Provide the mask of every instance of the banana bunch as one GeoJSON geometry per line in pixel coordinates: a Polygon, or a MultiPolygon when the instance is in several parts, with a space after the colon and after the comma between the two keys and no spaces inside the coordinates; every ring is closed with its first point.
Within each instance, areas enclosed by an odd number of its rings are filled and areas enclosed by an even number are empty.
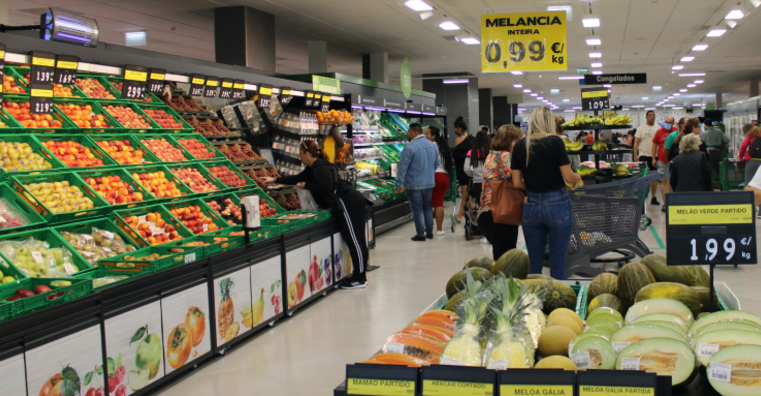
{"type": "Polygon", "coordinates": [[[586,177],[595,176],[597,172],[597,169],[588,167],[589,166],[582,165],[578,167],[577,172],[581,177],[586,177]]]}
{"type": "Polygon", "coordinates": [[[616,164],[613,170],[615,176],[622,176],[629,175],[630,173],[629,169],[626,165],[620,164],[616,164]]]}
{"type": "Polygon", "coordinates": [[[584,115],[577,114],[574,119],[563,124],[560,125],[563,127],[573,127],[582,126],[599,125],[603,125],[604,123],[603,119],[599,116],[591,117],[584,115]]]}
{"type": "Polygon", "coordinates": [[[607,141],[605,140],[598,140],[593,144],[592,149],[594,151],[608,151],[607,141]]]}
{"type": "Polygon", "coordinates": [[[571,142],[571,140],[567,138],[564,138],[563,140],[565,147],[567,151],[579,151],[584,147],[584,143],[580,140],[578,140],[575,142],[571,142]]]}
{"type": "Polygon", "coordinates": [[[613,116],[608,118],[604,121],[604,125],[628,125],[632,122],[632,118],[627,115],[615,115],[613,116]]]}

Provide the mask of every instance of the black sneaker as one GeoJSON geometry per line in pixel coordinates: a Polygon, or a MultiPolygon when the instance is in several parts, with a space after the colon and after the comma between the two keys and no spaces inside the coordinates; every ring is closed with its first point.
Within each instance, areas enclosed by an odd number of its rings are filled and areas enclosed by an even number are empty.
{"type": "Polygon", "coordinates": [[[651,200],[651,205],[660,205],[660,204],[654,196],[651,200]]]}
{"type": "Polygon", "coordinates": [[[358,281],[351,281],[341,286],[341,289],[352,290],[358,289],[362,289],[367,287],[367,281],[362,282],[358,281]]]}
{"type": "Polygon", "coordinates": [[[423,237],[415,235],[410,239],[413,241],[425,241],[426,239],[427,238],[423,237]]]}
{"type": "Polygon", "coordinates": [[[433,239],[433,235],[432,233],[430,234],[426,234],[426,239],[433,239]]]}
{"type": "Polygon", "coordinates": [[[663,213],[666,213],[666,209],[665,205],[664,205],[661,210],[663,213]]]}

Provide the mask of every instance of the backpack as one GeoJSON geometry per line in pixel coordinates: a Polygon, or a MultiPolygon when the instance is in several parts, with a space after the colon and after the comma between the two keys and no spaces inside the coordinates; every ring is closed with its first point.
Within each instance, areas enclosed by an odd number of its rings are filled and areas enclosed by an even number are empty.
{"type": "Polygon", "coordinates": [[[761,159],[761,139],[757,137],[751,142],[751,143],[748,149],[749,156],[752,158],[757,159],[761,159]]]}

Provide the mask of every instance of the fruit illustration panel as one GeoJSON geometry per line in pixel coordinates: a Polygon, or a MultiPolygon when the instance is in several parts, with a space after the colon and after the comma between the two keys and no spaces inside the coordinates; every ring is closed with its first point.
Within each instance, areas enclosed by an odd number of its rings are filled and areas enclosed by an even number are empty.
{"type": "Polygon", "coordinates": [[[162,319],[165,366],[165,371],[167,375],[191,362],[199,356],[210,351],[211,347],[211,342],[208,293],[207,284],[202,284],[179,293],[163,298],[161,303],[162,311],[162,319]]]}
{"type": "Polygon", "coordinates": [[[253,313],[252,308],[252,301],[250,269],[246,268],[239,271],[218,277],[214,281],[214,302],[217,328],[215,332],[217,340],[217,345],[221,345],[248,331],[252,328],[253,313]]]}
{"type": "Polygon", "coordinates": [[[164,370],[161,313],[161,303],[158,301],[105,320],[107,367],[106,380],[109,385],[110,395],[124,396],[133,394],[151,383],[161,379],[164,375],[164,370]]]}
{"type": "Polygon", "coordinates": [[[310,246],[308,245],[286,253],[286,265],[287,299],[288,307],[292,308],[310,296],[307,283],[307,276],[311,263],[310,246]]]}
{"type": "Polygon", "coordinates": [[[351,275],[353,269],[351,256],[349,252],[348,247],[344,241],[340,233],[335,233],[333,236],[333,260],[335,276],[335,280],[338,281],[348,277],[351,275]]]}
{"type": "Polygon", "coordinates": [[[27,393],[25,379],[25,366],[23,353],[6,359],[0,362],[0,376],[3,380],[0,383],[0,395],[26,395],[27,393]]]}
{"type": "Polygon", "coordinates": [[[105,390],[100,326],[95,325],[86,329],[30,350],[25,352],[26,368],[26,375],[28,394],[44,396],[75,395],[92,396],[105,394],[105,390]]]}
{"type": "Polygon", "coordinates": [[[278,255],[250,267],[251,273],[251,285],[253,297],[252,316],[252,327],[255,327],[270,320],[272,318],[281,313],[283,305],[282,296],[282,285],[281,256],[278,255]]]}
{"type": "Polygon", "coordinates": [[[332,258],[332,247],[331,238],[328,237],[311,244],[311,251],[310,256],[311,258],[309,270],[307,274],[307,283],[312,294],[316,294],[322,290],[328,288],[332,283],[333,279],[332,275],[333,271],[332,258]]]}

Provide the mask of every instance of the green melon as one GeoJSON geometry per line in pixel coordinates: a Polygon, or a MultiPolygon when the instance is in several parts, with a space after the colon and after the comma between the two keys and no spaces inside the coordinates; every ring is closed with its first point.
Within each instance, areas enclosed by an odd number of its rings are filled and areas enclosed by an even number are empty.
{"type": "Polygon", "coordinates": [[[655,278],[657,282],[674,282],[689,286],[691,285],[691,281],[689,275],[685,272],[681,270],[676,266],[671,267],[667,266],[666,258],[659,255],[651,254],[642,258],[641,263],[643,264],[648,268],[655,278]]]}
{"type": "Polygon", "coordinates": [[[651,299],[637,303],[628,309],[625,319],[625,323],[630,324],[639,317],[649,314],[661,313],[675,315],[682,319],[689,327],[694,323],[694,318],[689,308],[679,301],[671,299],[651,299]]]}
{"type": "Polygon", "coordinates": [[[550,280],[554,279],[552,277],[547,275],[541,274],[529,274],[527,277],[527,279],[535,279],[550,280]]]}
{"type": "Polygon", "coordinates": [[[689,330],[689,326],[682,319],[675,315],[662,313],[656,313],[654,314],[648,314],[637,318],[632,321],[632,323],[649,322],[655,321],[662,322],[669,322],[679,327],[684,334],[689,330]]]}
{"type": "Polygon", "coordinates": [[[613,309],[620,313],[622,316],[625,311],[624,307],[620,299],[614,295],[605,293],[606,294],[600,294],[590,301],[587,309],[590,311],[605,307],[613,309]]]}
{"type": "Polygon", "coordinates": [[[450,298],[449,299],[444,308],[446,310],[454,312],[460,304],[465,297],[466,295],[466,290],[461,290],[450,298]]]}
{"type": "Polygon", "coordinates": [[[622,322],[607,317],[599,316],[598,316],[591,320],[587,322],[587,326],[591,327],[600,326],[605,326],[615,330],[617,330],[622,327],[622,322]]]}
{"type": "Polygon", "coordinates": [[[730,375],[731,381],[723,381],[718,379],[708,378],[711,385],[715,391],[724,396],[756,396],[761,395],[761,346],[753,345],[739,345],[727,347],[714,354],[709,361],[709,365],[714,363],[730,365],[731,369],[730,375]]]}
{"type": "Polygon", "coordinates": [[[686,331],[681,328],[677,325],[674,324],[670,322],[662,321],[636,321],[632,324],[639,324],[639,323],[656,326],[664,327],[675,331],[686,337],[686,331]]]}
{"type": "Polygon", "coordinates": [[[687,343],[688,339],[677,331],[663,327],[641,323],[624,326],[613,334],[610,340],[611,344],[620,342],[622,343],[626,342],[633,343],[646,339],[657,338],[670,338],[687,343]]]}
{"type": "Polygon", "coordinates": [[[586,327],[584,332],[582,334],[586,333],[597,334],[602,336],[609,340],[617,330],[611,328],[606,326],[600,326],[590,327],[586,327]]]}
{"type": "Polygon", "coordinates": [[[745,321],[761,324],[761,318],[753,314],[744,311],[730,310],[722,311],[711,313],[693,323],[689,329],[687,335],[691,336],[697,332],[701,328],[710,324],[730,320],[737,320],[741,319],[745,321]]]}
{"type": "Polygon", "coordinates": [[[526,279],[524,280],[520,280],[520,282],[524,285],[528,285],[528,291],[533,293],[539,285],[540,285],[547,281],[543,279],[526,279]]]}
{"type": "Polygon", "coordinates": [[[594,278],[587,288],[587,300],[590,301],[600,294],[611,294],[615,295],[617,293],[618,285],[618,278],[616,275],[609,273],[602,273],[594,278]]]}
{"type": "MultiPolygon", "coordinates": [[[[701,305],[701,312],[709,312],[710,306],[710,290],[708,287],[700,286],[692,286],[691,289],[696,292],[699,298],[701,305]]],[[[719,309],[719,301],[714,291],[713,300],[713,306],[715,312],[719,309]]]]}
{"type": "Polygon", "coordinates": [[[555,279],[546,281],[538,286],[536,289],[536,294],[545,291],[543,303],[543,312],[549,314],[556,309],[561,308],[567,308],[571,310],[575,310],[577,296],[573,289],[567,283],[555,279]]]}
{"type": "Polygon", "coordinates": [[[465,267],[468,268],[479,267],[490,271],[494,263],[494,261],[492,258],[485,256],[473,259],[466,263],[465,267]]]}
{"type": "Polygon", "coordinates": [[[587,320],[590,320],[598,315],[603,314],[613,315],[613,316],[617,317],[617,321],[623,321],[624,319],[622,314],[618,311],[614,309],[607,307],[603,307],[601,308],[597,308],[592,310],[588,310],[587,320]]]}
{"type": "MultiPolygon", "coordinates": [[[[446,292],[447,298],[450,298],[465,288],[467,277],[467,270],[461,270],[451,277],[446,286],[446,292]]],[[[491,272],[479,267],[475,267],[470,269],[472,275],[474,280],[482,282],[492,277],[491,272]]]]}
{"type": "Polygon", "coordinates": [[[704,334],[716,331],[729,330],[739,330],[757,332],[761,333],[761,325],[754,322],[740,319],[730,320],[713,323],[702,327],[695,332],[692,336],[694,338],[699,338],[704,334]]]}
{"type": "Polygon", "coordinates": [[[593,317],[588,318],[586,323],[588,325],[595,322],[599,319],[602,319],[616,323],[620,322],[623,326],[623,320],[620,316],[620,314],[617,316],[613,314],[602,312],[604,313],[599,313],[597,314],[593,317]]]}
{"type": "Polygon", "coordinates": [[[660,282],[645,286],[636,294],[635,302],[639,302],[652,299],[670,299],[678,301],[682,303],[689,308],[692,313],[693,317],[697,317],[701,310],[700,298],[696,292],[688,286],[679,283],[671,282],[660,282]]]}
{"type": "Polygon", "coordinates": [[[574,354],[579,353],[588,352],[589,354],[591,365],[590,369],[613,369],[615,366],[616,358],[616,354],[611,344],[602,338],[594,337],[588,337],[578,341],[570,352],[574,354]]]}
{"type": "Polygon", "coordinates": [[[648,285],[656,282],[655,278],[648,268],[643,263],[633,262],[625,265],[620,271],[618,277],[618,286],[617,295],[625,307],[629,307],[635,303],[636,296],[640,289],[648,285]]]}
{"type": "Polygon", "coordinates": [[[718,345],[719,351],[724,348],[736,345],[761,345],[761,333],[749,331],[737,330],[723,330],[703,334],[702,336],[696,339],[695,348],[698,352],[698,359],[703,366],[707,366],[709,360],[712,354],[701,354],[702,344],[707,344],[718,345]]]}
{"type": "Polygon", "coordinates": [[[697,376],[698,368],[694,352],[687,343],[675,339],[665,338],[652,338],[633,343],[622,350],[617,357],[615,369],[621,370],[625,359],[639,359],[639,370],[656,373],[662,375],[672,376],[672,387],[680,387],[688,384],[697,376]]]}
{"type": "Polygon", "coordinates": [[[569,344],[569,351],[573,350],[573,349],[578,342],[586,338],[592,337],[601,339],[605,341],[606,342],[608,342],[609,338],[601,334],[589,332],[584,332],[573,339],[569,344]]]}
{"type": "Polygon", "coordinates": [[[682,268],[687,272],[690,277],[691,281],[691,286],[697,286],[710,287],[710,278],[708,273],[701,266],[697,265],[693,265],[691,266],[683,266],[682,268]]]}
{"type": "Polygon", "coordinates": [[[511,277],[518,279],[526,279],[529,273],[530,263],[528,255],[520,249],[515,248],[508,251],[501,256],[494,264],[491,270],[492,274],[496,275],[501,272],[508,278],[511,277]]]}

